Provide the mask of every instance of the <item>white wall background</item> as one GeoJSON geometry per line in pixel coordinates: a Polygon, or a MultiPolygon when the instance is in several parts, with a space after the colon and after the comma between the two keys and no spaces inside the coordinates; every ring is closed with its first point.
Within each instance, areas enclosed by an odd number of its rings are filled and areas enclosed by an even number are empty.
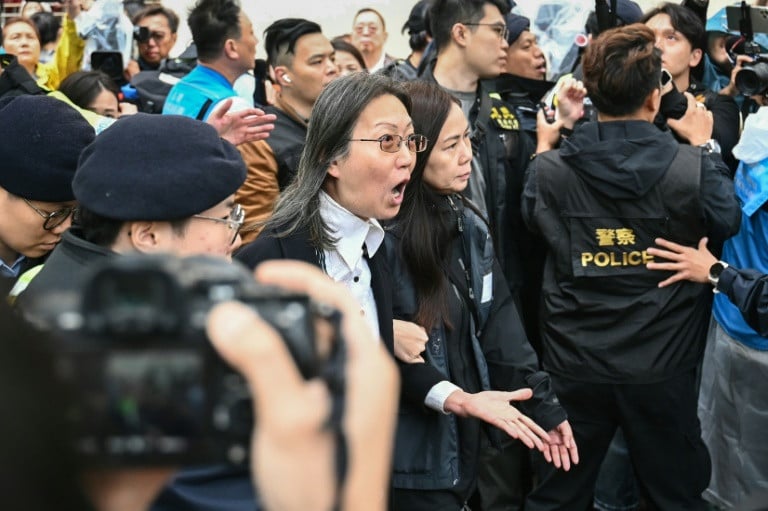
{"type": "MultiPolygon", "coordinates": [[[[275,20],[287,17],[302,17],[319,23],[323,28],[324,33],[330,38],[349,32],[352,25],[352,19],[356,11],[363,7],[372,7],[380,11],[385,18],[389,35],[386,47],[387,52],[398,57],[406,57],[409,51],[406,35],[401,35],[400,30],[407,19],[411,8],[417,0],[241,0],[244,9],[250,18],[260,39],[265,28],[275,20]]],[[[188,9],[194,4],[194,0],[163,0],[163,4],[175,10],[183,20],[179,29],[179,39],[173,54],[179,54],[192,39],[185,21],[188,9]]],[[[732,2],[728,0],[710,0],[710,13],[732,2]]],[[[658,0],[635,0],[645,10],[662,2],[658,0]]],[[[516,0],[522,6],[528,7],[538,5],[542,0],[516,0]]],[[[594,6],[594,0],[570,0],[594,6]]],[[[258,48],[258,56],[264,58],[263,49],[260,42],[258,48]]]]}

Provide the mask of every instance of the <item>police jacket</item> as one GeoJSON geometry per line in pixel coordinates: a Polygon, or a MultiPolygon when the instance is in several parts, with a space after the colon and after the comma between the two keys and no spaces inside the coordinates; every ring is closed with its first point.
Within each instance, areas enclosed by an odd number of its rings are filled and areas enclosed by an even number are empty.
{"type": "MultiPolygon", "coordinates": [[[[393,486],[397,488],[430,490],[451,488],[460,484],[464,486],[476,476],[477,466],[462,466],[469,445],[476,455],[480,445],[481,428],[491,435],[501,433],[475,419],[445,415],[425,407],[424,402],[429,390],[440,381],[448,380],[473,393],[485,390],[513,390],[525,387],[533,388],[533,399],[520,403],[520,408],[547,431],[567,419],[551,389],[548,374],[539,371],[537,358],[526,337],[518,312],[495,257],[491,238],[486,222],[470,208],[466,208],[460,196],[438,197],[435,209],[437,215],[454,227],[456,235],[446,256],[444,271],[448,281],[447,297],[451,328],[442,323],[431,330],[424,355],[425,364],[399,364],[402,382],[402,393],[395,444],[393,486]],[[462,428],[460,421],[473,423],[462,428]]],[[[418,298],[399,248],[399,226],[387,234],[384,245],[394,281],[393,309],[395,318],[412,321],[418,306],[418,298]]]]}
{"type": "MultiPolygon", "coordinates": [[[[485,186],[482,195],[477,197],[474,192],[468,195],[475,202],[484,202],[484,210],[487,214],[497,255],[510,288],[515,294],[525,280],[525,272],[521,262],[527,253],[528,233],[520,214],[520,199],[525,169],[530,156],[535,149],[535,141],[521,131],[520,123],[512,107],[500,99],[492,81],[481,81],[478,86],[475,105],[471,109],[469,122],[472,133],[473,166],[479,167],[485,186]]],[[[436,59],[427,64],[420,79],[436,83],[433,72],[436,59]]],[[[470,187],[476,179],[474,175],[470,180],[470,187]]]]}
{"type": "Polygon", "coordinates": [[[643,121],[617,121],[603,123],[589,122],[581,125],[559,150],[542,153],[531,163],[526,179],[523,212],[530,227],[542,233],[548,248],[542,291],[543,365],[546,370],[572,379],[600,383],[655,383],[698,365],[708,322],[711,291],[701,284],[683,282],[663,288],[657,287],[665,275],[645,269],[645,264],[654,259],[645,252],[658,236],[692,247],[705,235],[717,246],[739,229],[740,212],[727,169],[718,155],[704,155],[701,148],[678,144],[670,133],[643,121]]]}
{"type": "Polygon", "coordinates": [[[244,242],[249,242],[256,238],[263,224],[271,215],[280,192],[286,188],[296,175],[299,160],[305,144],[307,129],[307,121],[296,114],[291,107],[278,99],[276,105],[264,108],[264,112],[276,115],[275,127],[267,139],[240,144],[238,148],[247,166],[247,176],[245,181],[236,193],[236,201],[243,206],[246,216],[241,234],[244,242]]]}
{"type": "Polygon", "coordinates": [[[513,107],[521,125],[522,130],[535,136],[539,103],[542,99],[556,84],[545,80],[536,80],[505,73],[494,80],[494,88],[498,93],[501,99],[513,107]]]}

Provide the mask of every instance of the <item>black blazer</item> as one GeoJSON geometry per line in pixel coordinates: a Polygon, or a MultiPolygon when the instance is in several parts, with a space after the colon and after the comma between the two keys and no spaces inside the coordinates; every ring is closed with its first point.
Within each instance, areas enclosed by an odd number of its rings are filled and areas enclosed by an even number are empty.
{"type": "MultiPolygon", "coordinates": [[[[308,230],[302,230],[289,236],[279,237],[276,229],[265,229],[254,241],[241,248],[233,257],[252,269],[264,261],[274,259],[288,259],[304,261],[321,268],[319,250],[310,242],[308,230]]],[[[369,266],[372,274],[371,285],[375,299],[381,337],[390,353],[394,353],[392,297],[392,290],[389,266],[382,246],[369,260],[369,266]]]]}

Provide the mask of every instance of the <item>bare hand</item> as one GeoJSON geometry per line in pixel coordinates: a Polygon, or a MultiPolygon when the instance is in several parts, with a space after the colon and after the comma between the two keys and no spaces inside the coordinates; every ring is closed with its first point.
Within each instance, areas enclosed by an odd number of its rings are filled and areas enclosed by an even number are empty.
{"type": "Polygon", "coordinates": [[[548,463],[552,463],[558,468],[562,468],[566,471],[570,470],[572,464],[578,464],[579,460],[578,451],[569,422],[565,421],[549,432],[549,442],[543,451],[544,456],[548,463]]]}
{"type": "Polygon", "coordinates": [[[647,249],[648,254],[668,260],[670,262],[650,262],[645,266],[651,270],[661,270],[677,272],[669,278],[659,283],[658,287],[665,287],[682,280],[688,280],[694,282],[707,283],[710,268],[717,260],[707,248],[708,239],[704,237],[699,242],[698,249],[681,245],[661,238],[655,238],[655,243],[661,248],[651,247],[647,249]]]}
{"type": "Polygon", "coordinates": [[[546,112],[542,108],[537,114],[537,129],[536,127],[537,143],[536,154],[538,154],[554,149],[559,141],[560,137],[560,130],[564,125],[563,120],[556,120],[551,123],[547,121],[547,115],[550,113],[548,107],[546,112]]]}
{"type": "Polygon", "coordinates": [[[74,20],[82,11],[82,7],[81,0],[63,0],[62,5],[67,15],[70,20],[74,20]]]}
{"type": "Polygon", "coordinates": [[[263,110],[255,108],[242,109],[236,112],[228,112],[234,99],[230,98],[221,102],[211,113],[206,121],[217,129],[221,137],[235,145],[247,142],[266,139],[274,128],[273,122],[277,119],[274,114],[265,114],[263,110]]]}
{"type": "Polygon", "coordinates": [[[455,391],[449,396],[444,405],[446,410],[463,417],[474,417],[484,421],[502,430],[512,437],[520,440],[528,447],[543,451],[546,443],[550,441],[549,435],[531,419],[522,413],[512,405],[510,401],[523,401],[532,398],[532,390],[526,388],[511,392],[497,391],[484,391],[472,394],[461,391],[455,391]]]}
{"type": "Polygon", "coordinates": [[[397,359],[407,364],[418,363],[425,363],[425,359],[420,354],[424,352],[428,337],[425,329],[416,323],[398,320],[393,320],[394,342],[394,352],[397,359]]]}
{"type": "Polygon", "coordinates": [[[688,102],[688,107],[683,117],[679,119],[668,119],[667,123],[671,129],[681,137],[688,141],[692,145],[700,145],[704,143],[712,137],[713,125],[713,119],[712,112],[706,109],[703,103],[698,103],[690,93],[684,92],[688,102]]]}
{"type": "MultiPolygon", "coordinates": [[[[265,507],[271,509],[312,511],[331,508],[335,483],[333,434],[325,426],[331,406],[328,390],[319,380],[304,381],[294,364],[286,346],[275,330],[242,304],[228,303],[216,307],[209,316],[208,332],[213,344],[222,357],[243,374],[250,386],[257,420],[252,445],[252,470],[265,507]]],[[[348,473],[341,498],[342,510],[367,509],[383,511],[386,507],[399,384],[394,362],[359,314],[359,306],[343,285],[334,282],[319,269],[301,262],[281,260],[262,263],[254,271],[259,282],[307,294],[312,298],[334,307],[343,313],[342,327],[347,347],[345,413],[343,422],[348,448],[348,473]]]]}
{"type": "Polygon", "coordinates": [[[138,108],[134,103],[121,102],[119,105],[119,117],[121,117],[138,113],[138,108]]]}
{"type": "Polygon", "coordinates": [[[130,82],[133,77],[141,71],[139,65],[137,61],[132,58],[125,67],[123,73],[126,80],[130,82]]]}
{"type": "Polygon", "coordinates": [[[584,112],[583,103],[587,93],[586,89],[581,81],[574,78],[568,78],[562,82],[557,92],[557,115],[558,119],[562,120],[565,127],[571,130],[576,122],[583,116],[584,112]]]}

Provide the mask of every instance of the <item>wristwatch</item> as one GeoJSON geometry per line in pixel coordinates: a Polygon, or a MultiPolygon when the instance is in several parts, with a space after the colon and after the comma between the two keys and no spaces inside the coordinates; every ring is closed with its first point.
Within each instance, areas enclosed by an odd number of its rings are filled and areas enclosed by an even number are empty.
{"type": "Polygon", "coordinates": [[[717,285],[718,285],[720,277],[722,273],[729,265],[722,261],[716,261],[710,268],[708,276],[708,280],[713,287],[713,292],[718,293],[717,285]]]}
{"type": "Polygon", "coordinates": [[[719,143],[714,139],[709,139],[704,143],[699,146],[704,149],[707,154],[718,153],[716,154],[721,154],[721,148],[719,143]]]}

